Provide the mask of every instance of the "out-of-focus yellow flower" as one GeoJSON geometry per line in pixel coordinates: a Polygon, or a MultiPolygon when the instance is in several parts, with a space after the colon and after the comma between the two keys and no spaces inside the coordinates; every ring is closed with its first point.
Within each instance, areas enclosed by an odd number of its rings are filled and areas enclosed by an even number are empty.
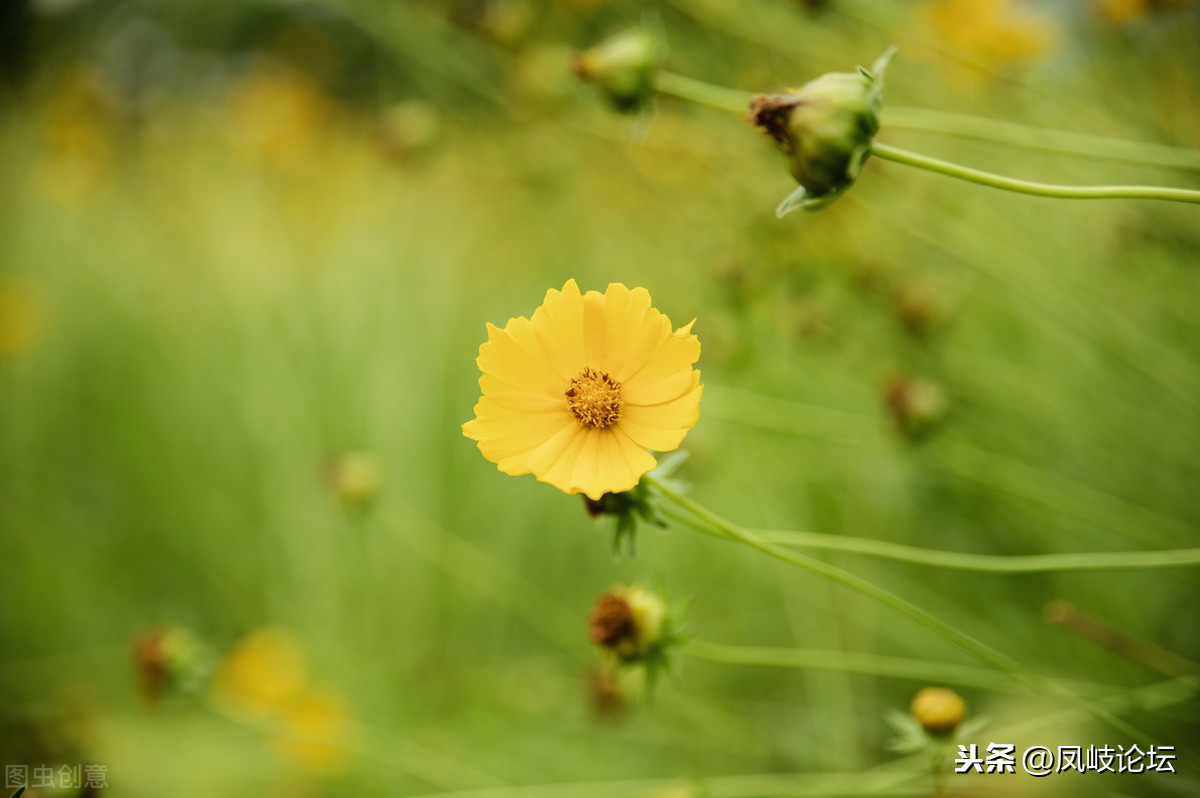
{"type": "Polygon", "coordinates": [[[475,418],[463,425],[464,435],[478,442],[479,450],[505,474],[531,474],[569,494],[584,493],[591,499],[632,489],[657,462],[648,450],[664,452],[676,449],[698,418],[702,389],[699,372],[693,369],[701,347],[689,324],[673,332],[669,318],[652,307],[648,291],[612,283],[604,294],[593,291],[582,294],[574,280],[569,280],[561,291],[550,290],[531,318],[515,317],[502,329],[488,323],[488,341],[481,345],[478,360],[482,397],[475,407],[475,418]]]}
{"type": "Polygon", "coordinates": [[[1020,4],[1014,0],[934,0],[925,6],[926,17],[940,39],[951,48],[962,53],[981,66],[992,67],[1028,60],[1045,52],[1052,43],[1053,30],[1045,20],[1025,13],[1020,4]]]}
{"type": "Polygon", "coordinates": [[[1125,24],[1146,16],[1156,10],[1164,10],[1191,4],[1195,0],[1093,0],[1093,6],[1096,12],[1102,19],[1115,24],[1125,24]]]}
{"type": "Polygon", "coordinates": [[[100,185],[111,171],[114,149],[110,127],[111,108],[106,99],[107,89],[96,71],[86,66],[77,66],[67,70],[53,85],[40,113],[44,153],[33,171],[34,184],[45,196],[61,204],[70,204],[86,198],[100,185]]]}
{"type": "Polygon", "coordinates": [[[16,355],[26,351],[36,336],[37,328],[37,316],[32,293],[23,284],[13,281],[0,282],[0,357],[16,355]]]}
{"type": "Polygon", "coordinates": [[[1147,0],[1093,0],[1093,4],[1098,14],[1107,21],[1118,24],[1123,24],[1145,15],[1148,5],[1147,0]]]}
{"type": "Polygon", "coordinates": [[[326,691],[305,690],[285,704],[279,717],[279,732],[272,740],[284,754],[301,764],[312,769],[330,769],[342,764],[348,759],[351,753],[347,746],[349,740],[352,717],[345,702],[339,695],[326,691]]]}
{"type": "Polygon", "coordinates": [[[213,698],[220,708],[231,715],[261,726],[281,752],[303,766],[315,769],[328,769],[343,763],[349,756],[352,715],[345,700],[334,692],[309,686],[307,663],[300,643],[289,630],[273,627],[253,632],[240,642],[221,664],[212,682],[213,698]]]}
{"type": "Polygon", "coordinates": [[[269,717],[297,698],[307,683],[307,666],[300,643],[289,630],[274,627],[255,631],[245,638],[229,653],[221,664],[213,681],[212,689],[214,698],[224,709],[234,714],[256,718],[269,717]]]}
{"type": "Polygon", "coordinates": [[[286,163],[301,159],[316,147],[333,115],[333,101],[312,78],[294,69],[272,62],[267,62],[242,76],[230,86],[227,104],[229,128],[234,144],[269,161],[286,163]]]}

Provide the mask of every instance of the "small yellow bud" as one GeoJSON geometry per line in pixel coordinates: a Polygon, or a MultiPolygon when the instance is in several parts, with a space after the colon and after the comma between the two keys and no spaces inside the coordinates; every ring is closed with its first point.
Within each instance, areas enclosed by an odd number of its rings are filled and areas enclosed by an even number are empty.
{"type": "Polygon", "coordinates": [[[662,49],[657,39],[647,30],[636,28],[622,32],[594,47],[577,54],[571,66],[575,74],[596,86],[611,102],[616,109],[623,113],[633,113],[645,108],[654,95],[657,74],[662,57],[662,49]]]}
{"type": "Polygon", "coordinates": [[[944,735],[953,731],[962,721],[965,715],[966,707],[964,700],[955,692],[947,688],[927,687],[920,690],[915,696],[910,707],[910,713],[930,735],[944,735]]]}

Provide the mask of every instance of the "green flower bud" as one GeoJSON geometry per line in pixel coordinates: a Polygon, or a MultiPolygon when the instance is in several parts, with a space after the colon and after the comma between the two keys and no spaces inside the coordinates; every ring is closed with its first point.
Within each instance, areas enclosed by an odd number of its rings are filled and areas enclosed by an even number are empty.
{"type": "Polygon", "coordinates": [[[893,52],[890,48],[875,63],[870,70],[860,67],[856,73],[828,73],[796,89],[779,94],[756,96],[751,103],[749,121],[761,128],[776,142],[785,155],[789,171],[800,185],[799,189],[786,199],[777,212],[779,216],[798,208],[816,210],[830,203],[853,182],[868,155],[873,137],[878,132],[883,72],[893,52]]]}
{"type": "Polygon", "coordinates": [[[328,486],[337,498],[348,510],[357,511],[366,509],[374,502],[383,486],[383,470],[379,461],[372,453],[357,451],[350,451],[337,456],[326,465],[325,478],[328,486]]]}
{"type": "Polygon", "coordinates": [[[148,705],[155,705],[167,691],[186,686],[197,677],[202,667],[199,641],[189,629],[175,626],[164,626],[146,629],[137,635],[133,643],[133,655],[137,687],[142,697],[148,705]]]}
{"type": "Polygon", "coordinates": [[[684,641],[682,605],[670,606],[656,593],[639,585],[614,587],[602,595],[595,603],[588,617],[588,633],[592,642],[619,665],[637,665],[644,674],[647,689],[652,690],[660,674],[669,667],[669,651],[684,641]]]}
{"type": "Polygon", "coordinates": [[[621,661],[627,662],[638,661],[650,651],[662,645],[666,606],[657,595],[637,585],[627,588],[615,588],[602,595],[595,604],[589,617],[589,636],[595,644],[616,654],[621,661]]]}
{"type": "Polygon", "coordinates": [[[581,78],[595,85],[611,102],[617,110],[623,113],[634,113],[646,107],[654,95],[656,78],[662,57],[662,49],[657,39],[647,30],[636,28],[622,32],[594,47],[577,54],[572,65],[573,71],[581,78]]]}
{"type": "Polygon", "coordinates": [[[924,439],[943,422],[951,409],[950,400],[945,391],[938,383],[923,379],[904,376],[890,378],[884,387],[884,401],[899,431],[912,441],[924,439]]]}

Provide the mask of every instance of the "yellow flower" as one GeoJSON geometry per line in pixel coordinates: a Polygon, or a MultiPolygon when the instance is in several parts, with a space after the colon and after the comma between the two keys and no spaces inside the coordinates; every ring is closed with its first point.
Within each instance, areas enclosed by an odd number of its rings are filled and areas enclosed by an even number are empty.
{"type": "Polygon", "coordinates": [[[1053,30],[1042,17],[1024,14],[1022,4],[1011,0],[935,0],[924,7],[932,26],[944,43],[970,56],[973,61],[985,67],[993,67],[1027,60],[1047,52],[1053,40],[1053,30]]]}
{"type": "Polygon", "coordinates": [[[310,687],[305,655],[299,639],[287,629],[272,627],[258,630],[244,638],[225,658],[215,674],[211,688],[214,701],[219,709],[237,719],[257,724],[284,754],[301,765],[314,769],[331,769],[347,761],[351,753],[353,717],[346,701],[336,692],[310,687]]]}
{"type": "Polygon", "coordinates": [[[631,489],[657,462],[648,450],[673,451],[697,420],[702,389],[699,372],[691,368],[700,355],[700,341],[690,333],[691,323],[673,332],[669,318],[652,307],[648,291],[613,282],[603,295],[593,290],[583,295],[573,279],[560,291],[550,290],[531,318],[515,317],[502,329],[488,323],[488,341],[481,345],[478,360],[482,396],[475,408],[475,419],[462,424],[464,435],[478,442],[479,450],[503,472],[514,476],[528,473],[569,493],[584,493],[591,499],[631,489]]]}
{"type": "Polygon", "coordinates": [[[263,717],[276,714],[280,708],[301,693],[307,681],[307,667],[300,643],[290,631],[273,627],[257,631],[243,639],[221,664],[215,676],[212,687],[215,700],[227,711],[242,717],[263,717]]]}
{"type": "Polygon", "coordinates": [[[294,761],[315,770],[329,770],[343,764],[350,758],[352,716],[343,699],[335,692],[306,690],[292,698],[284,707],[279,720],[279,733],[273,737],[274,744],[294,761]]]}

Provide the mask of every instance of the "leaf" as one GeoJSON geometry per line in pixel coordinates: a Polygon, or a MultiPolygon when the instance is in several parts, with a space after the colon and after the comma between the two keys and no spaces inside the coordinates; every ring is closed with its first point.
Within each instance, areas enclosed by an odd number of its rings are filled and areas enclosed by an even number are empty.
{"type": "Polygon", "coordinates": [[[792,212],[797,210],[814,211],[822,209],[834,201],[839,196],[840,190],[823,195],[814,197],[807,196],[807,191],[803,186],[799,187],[782,200],[776,209],[776,218],[782,218],[792,212]]]}

